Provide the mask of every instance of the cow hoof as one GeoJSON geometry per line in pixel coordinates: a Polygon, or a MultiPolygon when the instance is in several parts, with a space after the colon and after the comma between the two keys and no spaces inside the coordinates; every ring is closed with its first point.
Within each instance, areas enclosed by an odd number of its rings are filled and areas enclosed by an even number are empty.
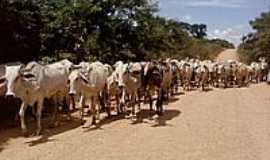
{"type": "Polygon", "coordinates": [[[130,117],[132,118],[130,119],[136,121],[137,116],[135,115],[131,115],[130,117]]]}
{"type": "Polygon", "coordinates": [[[32,137],[40,136],[41,135],[41,131],[39,130],[37,130],[30,135],[32,137]]]}
{"type": "Polygon", "coordinates": [[[95,120],[94,122],[93,120],[92,125],[96,125],[97,124],[95,120]]]}
{"type": "Polygon", "coordinates": [[[163,116],[163,112],[158,112],[157,115],[159,116],[163,116]]]}
{"type": "Polygon", "coordinates": [[[41,134],[41,130],[39,129],[37,129],[35,133],[35,136],[40,136],[41,134]]]}
{"type": "Polygon", "coordinates": [[[83,125],[87,122],[84,120],[83,120],[81,121],[81,125],[83,125]]]}
{"type": "Polygon", "coordinates": [[[123,116],[126,118],[124,119],[129,119],[131,117],[128,115],[123,116]]]}
{"type": "Polygon", "coordinates": [[[51,123],[50,125],[49,123],[49,128],[55,128],[56,127],[55,123],[51,123]]]}
{"type": "Polygon", "coordinates": [[[150,120],[154,120],[154,117],[151,115],[149,115],[148,119],[150,120]]]}
{"type": "Polygon", "coordinates": [[[70,121],[72,120],[71,116],[67,116],[67,119],[65,120],[70,121]]]}
{"type": "Polygon", "coordinates": [[[59,122],[54,122],[50,124],[49,123],[49,128],[54,128],[59,126],[60,125],[59,122]]]}
{"type": "Polygon", "coordinates": [[[29,137],[29,132],[25,129],[26,130],[22,130],[22,133],[24,137],[29,137]]]}
{"type": "Polygon", "coordinates": [[[65,117],[66,122],[67,121],[71,121],[72,120],[72,116],[70,114],[66,114],[65,117]]]}

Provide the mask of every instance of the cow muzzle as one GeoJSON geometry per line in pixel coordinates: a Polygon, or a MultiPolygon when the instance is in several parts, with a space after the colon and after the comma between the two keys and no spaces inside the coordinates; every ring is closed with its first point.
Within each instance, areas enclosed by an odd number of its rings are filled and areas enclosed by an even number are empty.
{"type": "Polygon", "coordinates": [[[69,94],[71,96],[75,96],[76,94],[76,92],[74,91],[70,91],[69,94]]]}
{"type": "Polygon", "coordinates": [[[118,86],[121,91],[124,90],[125,86],[124,85],[120,85],[118,86]]]}
{"type": "Polygon", "coordinates": [[[15,94],[12,92],[7,92],[5,95],[5,97],[9,99],[14,98],[15,98],[15,94]]]}

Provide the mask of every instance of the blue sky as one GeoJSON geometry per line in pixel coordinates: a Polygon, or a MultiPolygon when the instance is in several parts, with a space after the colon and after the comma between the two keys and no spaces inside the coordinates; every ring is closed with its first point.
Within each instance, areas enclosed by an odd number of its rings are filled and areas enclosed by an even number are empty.
{"type": "Polygon", "coordinates": [[[252,31],[249,25],[249,21],[259,16],[261,12],[270,10],[270,0],[159,0],[159,6],[160,8],[159,15],[169,18],[177,19],[181,21],[192,23],[205,23],[208,27],[208,38],[222,38],[234,43],[235,45],[239,44],[242,36],[252,31]]]}

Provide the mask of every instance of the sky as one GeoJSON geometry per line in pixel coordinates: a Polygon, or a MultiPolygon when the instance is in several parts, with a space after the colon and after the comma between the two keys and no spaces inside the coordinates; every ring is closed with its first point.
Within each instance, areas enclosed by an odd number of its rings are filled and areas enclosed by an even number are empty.
{"type": "Polygon", "coordinates": [[[169,18],[175,19],[193,24],[194,23],[202,23],[207,25],[208,29],[207,33],[209,39],[216,38],[220,38],[225,39],[233,43],[237,46],[241,41],[242,36],[252,31],[252,29],[249,25],[249,21],[254,19],[259,16],[263,12],[270,10],[270,0],[159,0],[159,9],[160,7],[159,15],[169,18]]]}

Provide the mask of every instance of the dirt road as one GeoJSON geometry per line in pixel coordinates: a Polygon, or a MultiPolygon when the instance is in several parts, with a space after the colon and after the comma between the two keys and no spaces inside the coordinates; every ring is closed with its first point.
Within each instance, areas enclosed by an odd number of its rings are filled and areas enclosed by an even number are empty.
{"type": "Polygon", "coordinates": [[[225,50],[219,54],[218,58],[217,56],[217,61],[232,60],[237,60],[238,58],[237,54],[236,53],[236,49],[229,49],[225,50]]]}
{"type": "Polygon", "coordinates": [[[22,138],[19,129],[12,129],[0,132],[0,160],[52,160],[56,159],[66,160],[83,159],[104,160],[137,160],[141,159],[146,160],[270,160],[270,87],[265,84],[253,85],[247,88],[233,89],[215,89],[209,92],[193,91],[177,96],[165,107],[166,111],[163,117],[159,119],[154,117],[151,119],[148,118],[147,107],[140,115],[141,119],[136,122],[118,117],[108,120],[101,121],[101,126],[97,128],[83,128],[79,126],[79,122],[75,120],[71,122],[62,122],[61,126],[54,129],[46,129],[43,137],[27,138],[22,138]]]}

